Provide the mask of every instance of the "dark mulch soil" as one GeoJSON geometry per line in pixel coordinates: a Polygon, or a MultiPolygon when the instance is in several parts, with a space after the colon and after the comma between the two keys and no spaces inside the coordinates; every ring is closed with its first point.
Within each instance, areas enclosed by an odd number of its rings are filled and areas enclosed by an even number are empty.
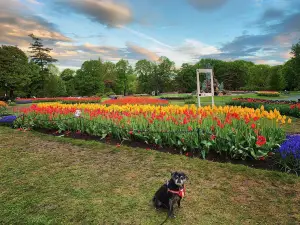
{"type": "MultiPolygon", "coordinates": [[[[120,145],[126,146],[134,148],[143,148],[149,151],[149,149],[172,154],[187,154],[185,153],[181,153],[177,150],[173,148],[164,147],[160,147],[156,145],[147,144],[142,142],[134,141],[124,141],[120,142],[119,140],[109,138],[103,139],[99,137],[90,135],[83,133],[70,132],[69,134],[58,133],[54,130],[38,129],[37,131],[42,133],[49,134],[55,136],[60,136],[66,138],[71,138],[85,140],[92,140],[101,142],[109,145],[116,146],[116,147],[120,145]]],[[[280,169],[275,163],[275,158],[269,157],[264,160],[251,160],[253,159],[242,160],[230,159],[230,158],[212,151],[206,156],[206,160],[223,163],[228,163],[244,165],[253,168],[259,169],[280,171],[280,169]]],[[[187,157],[192,157],[202,159],[199,153],[198,155],[196,149],[194,153],[188,153],[187,157]]]]}

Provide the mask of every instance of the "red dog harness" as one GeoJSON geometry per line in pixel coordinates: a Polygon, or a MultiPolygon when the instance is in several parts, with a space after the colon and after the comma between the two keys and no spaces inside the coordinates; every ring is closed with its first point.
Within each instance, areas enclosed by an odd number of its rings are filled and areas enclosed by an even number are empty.
{"type": "MultiPolygon", "coordinates": [[[[186,189],[184,184],[183,187],[184,188],[182,188],[178,191],[171,190],[168,188],[168,192],[170,192],[176,194],[182,198],[184,198],[184,197],[186,193],[186,189]]],[[[168,186],[168,184],[166,185],[168,186]]]]}

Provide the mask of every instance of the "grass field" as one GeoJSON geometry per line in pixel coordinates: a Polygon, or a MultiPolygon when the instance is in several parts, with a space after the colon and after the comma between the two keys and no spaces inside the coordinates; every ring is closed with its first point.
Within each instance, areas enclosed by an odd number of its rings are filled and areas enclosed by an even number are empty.
{"type": "MultiPolygon", "coordinates": [[[[253,93],[247,94],[234,95],[222,96],[216,96],[214,97],[215,105],[219,106],[227,105],[225,104],[233,99],[231,98],[241,98],[239,97],[248,98],[255,98],[273,100],[286,100],[297,97],[298,95],[300,99],[300,92],[292,92],[288,95],[282,95],[279,97],[275,97],[257,96],[257,95],[253,93]]],[[[203,106],[207,105],[211,105],[211,97],[201,97],[201,105],[203,106]]],[[[171,100],[169,104],[184,105],[184,101],[176,100],[171,100]]]]}
{"type": "Polygon", "coordinates": [[[190,179],[187,185],[187,195],[182,204],[182,209],[176,210],[177,218],[170,220],[166,224],[268,224],[300,224],[300,179],[292,175],[275,172],[252,169],[244,166],[217,163],[195,159],[148,150],[136,148],[110,146],[93,141],[86,141],[54,137],[34,132],[22,132],[5,127],[0,127],[0,224],[156,224],[160,224],[166,217],[166,212],[156,212],[150,204],[151,199],[157,188],[169,178],[170,171],[179,170],[186,172],[190,179]]]}

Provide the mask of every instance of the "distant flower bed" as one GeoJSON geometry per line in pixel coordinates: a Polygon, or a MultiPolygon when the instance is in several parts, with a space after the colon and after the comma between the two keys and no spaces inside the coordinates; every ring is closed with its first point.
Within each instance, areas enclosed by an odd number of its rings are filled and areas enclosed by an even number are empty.
{"type": "Polygon", "coordinates": [[[170,100],[183,100],[192,99],[193,97],[192,95],[188,94],[169,94],[165,95],[161,95],[160,97],[161,99],[170,100]]]}
{"type": "Polygon", "coordinates": [[[148,97],[121,97],[123,98],[113,99],[107,100],[103,102],[103,104],[110,105],[124,105],[128,104],[133,105],[137,104],[138,105],[165,105],[169,103],[167,102],[169,101],[160,99],[148,97]]]}
{"type": "Polygon", "coordinates": [[[16,103],[19,104],[40,103],[38,102],[56,102],[61,101],[64,103],[94,103],[101,102],[101,98],[99,97],[55,97],[53,98],[20,98],[16,99],[16,103]]]}
{"type": "Polygon", "coordinates": [[[258,91],[257,94],[259,96],[274,97],[279,97],[280,95],[280,93],[279,92],[265,91],[258,91]]]}
{"type": "Polygon", "coordinates": [[[294,104],[289,107],[292,109],[296,109],[300,111],[300,103],[296,103],[298,104],[294,104]]]}
{"type": "Polygon", "coordinates": [[[272,104],[294,104],[297,102],[295,101],[279,100],[268,100],[264,99],[248,98],[234,98],[231,100],[236,101],[244,102],[255,103],[272,104]]]}
{"type": "Polygon", "coordinates": [[[291,116],[295,117],[300,118],[300,104],[292,104],[294,105],[289,104],[286,102],[284,103],[280,102],[276,103],[275,101],[265,100],[265,101],[260,99],[258,100],[246,99],[248,100],[242,99],[232,99],[232,101],[225,103],[228,105],[235,106],[239,106],[252,108],[257,109],[261,107],[263,105],[266,110],[278,110],[282,115],[291,116]]]}
{"type": "Polygon", "coordinates": [[[90,97],[82,98],[72,97],[68,97],[66,98],[61,98],[59,99],[63,102],[61,103],[69,104],[86,103],[100,103],[101,101],[101,97],[90,97]]]}
{"type": "Polygon", "coordinates": [[[278,163],[285,172],[292,172],[297,174],[298,176],[300,173],[300,135],[295,135],[291,136],[287,136],[287,140],[282,144],[277,153],[277,158],[276,158],[278,163]]]}

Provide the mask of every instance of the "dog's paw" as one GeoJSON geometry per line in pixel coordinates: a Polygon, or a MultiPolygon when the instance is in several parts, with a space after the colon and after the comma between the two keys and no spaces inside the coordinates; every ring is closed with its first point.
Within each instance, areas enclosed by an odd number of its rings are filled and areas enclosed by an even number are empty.
{"type": "Polygon", "coordinates": [[[172,218],[176,218],[177,217],[173,214],[168,217],[172,218]]]}

